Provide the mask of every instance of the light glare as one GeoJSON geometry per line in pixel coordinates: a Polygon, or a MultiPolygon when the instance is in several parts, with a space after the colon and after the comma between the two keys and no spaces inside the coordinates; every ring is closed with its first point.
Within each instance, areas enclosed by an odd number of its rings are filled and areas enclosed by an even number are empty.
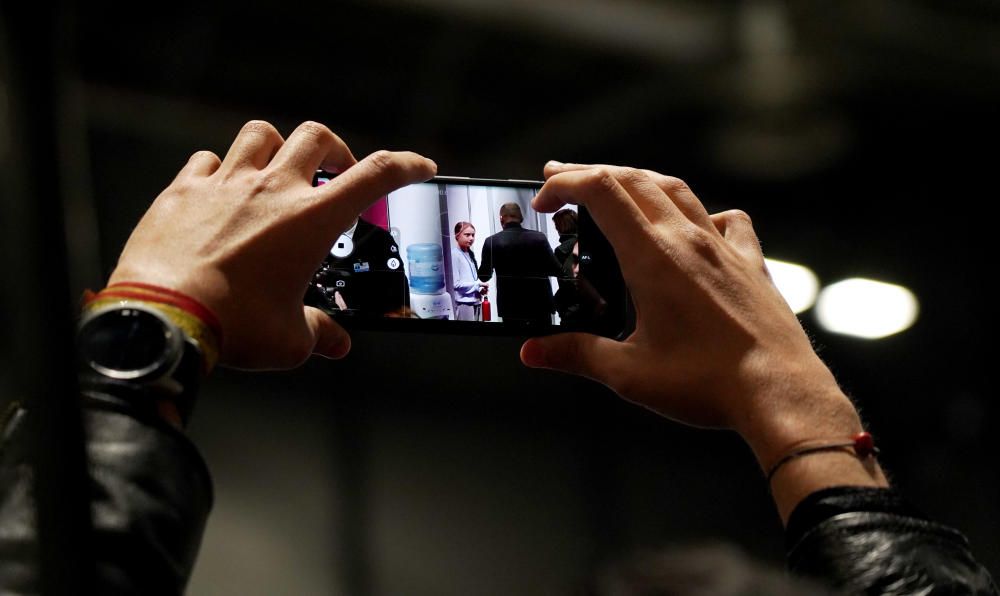
{"type": "Polygon", "coordinates": [[[766,265],[777,288],[794,313],[798,314],[808,309],[815,303],[819,288],[818,277],[809,269],[801,265],[770,259],[765,259],[766,265]]]}
{"type": "Polygon", "coordinates": [[[867,339],[878,339],[903,331],[915,322],[919,309],[916,297],[906,287],[862,278],[852,278],[832,284],[821,291],[817,300],[816,315],[820,324],[829,331],[867,339]]]}

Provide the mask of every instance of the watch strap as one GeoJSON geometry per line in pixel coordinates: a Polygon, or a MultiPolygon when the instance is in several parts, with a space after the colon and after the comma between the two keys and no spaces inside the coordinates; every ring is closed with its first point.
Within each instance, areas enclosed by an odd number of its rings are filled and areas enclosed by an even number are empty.
{"type": "Polygon", "coordinates": [[[167,419],[172,422],[170,412],[176,412],[179,424],[183,427],[187,425],[193,411],[202,376],[202,353],[192,341],[184,340],[182,356],[168,378],[154,383],[145,383],[138,381],[117,379],[101,374],[90,368],[82,369],[78,379],[83,394],[90,397],[113,396],[119,400],[124,400],[145,414],[167,419]]]}

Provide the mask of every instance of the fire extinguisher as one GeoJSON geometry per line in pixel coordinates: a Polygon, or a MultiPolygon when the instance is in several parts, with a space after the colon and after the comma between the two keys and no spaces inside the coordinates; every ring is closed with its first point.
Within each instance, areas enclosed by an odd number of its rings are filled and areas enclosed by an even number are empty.
{"type": "Polygon", "coordinates": [[[489,301],[488,296],[484,296],[482,306],[482,321],[491,321],[491,305],[489,301]]]}

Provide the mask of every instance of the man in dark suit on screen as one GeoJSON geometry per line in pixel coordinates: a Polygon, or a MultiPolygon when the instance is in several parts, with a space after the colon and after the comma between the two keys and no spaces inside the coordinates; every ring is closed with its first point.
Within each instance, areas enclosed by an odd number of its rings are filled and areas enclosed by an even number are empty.
{"type": "Polygon", "coordinates": [[[560,269],[547,238],[543,233],[522,228],[523,217],[521,208],[516,202],[502,205],[499,212],[502,231],[487,238],[484,244],[478,275],[481,281],[488,281],[496,270],[497,306],[499,316],[506,321],[521,321],[549,324],[555,306],[549,276],[558,276],[560,269]]]}

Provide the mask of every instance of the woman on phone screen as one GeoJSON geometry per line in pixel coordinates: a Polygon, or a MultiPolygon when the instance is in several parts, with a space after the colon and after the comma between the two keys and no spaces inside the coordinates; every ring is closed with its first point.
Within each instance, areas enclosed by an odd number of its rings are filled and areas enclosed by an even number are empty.
{"type": "Polygon", "coordinates": [[[488,283],[480,281],[478,277],[478,264],[471,248],[475,239],[476,228],[469,222],[462,221],[455,224],[454,231],[456,244],[452,249],[453,293],[456,302],[455,319],[465,321],[482,321],[482,296],[488,292],[488,283]]]}

